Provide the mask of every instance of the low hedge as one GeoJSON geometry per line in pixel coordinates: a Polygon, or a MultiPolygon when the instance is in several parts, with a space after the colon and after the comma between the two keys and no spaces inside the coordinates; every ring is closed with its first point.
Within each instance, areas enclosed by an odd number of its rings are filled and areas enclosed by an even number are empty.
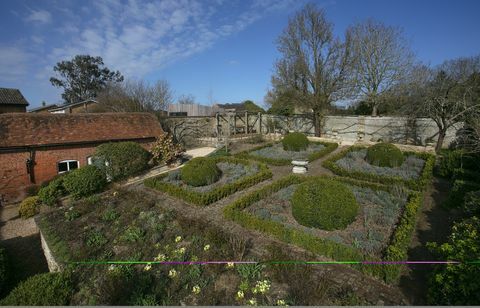
{"type": "MultiPolygon", "coordinates": [[[[289,228],[278,222],[262,219],[243,210],[260,200],[280,190],[293,184],[299,184],[311,178],[297,175],[289,175],[273,183],[242,197],[224,208],[224,217],[238,223],[244,227],[266,233],[275,237],[282,241],[299,246],[316,254],[322,255],[337,261],[363,261],[372,264],[364,265],[351,265],[363,272],[381,278],[385,281],[390,283],[398,280],[402,264],[377,265],[379,259],[364,255],[361,251],[355,248],[326,239],[319,238],[300,230],[289,228]]],[[[383,259],[394,262],[406,259],[409,243],[413,234],[416,221],[416,215],[422,204],[421,192],[412,192],[404,211],[400,216],[399,223],[392,236],[392,240],[387,249],[383,259]]],[[[377,183],[365,182],[347,178],[335,178],[340,181],[358,186],[389,191],[390,187],[377,183]]]]}
{"type": "Polygon", "coordinates": [[[103,190],[107,184],[106,176],[104,172],[93,165],[88,165],[70,172],[65,176],[64,183],[65,188],[70,195],[75,199],[86,197],[103,190]]]}
{"type": "Polygon", "coordinates": [[[283,149],[286,151],[293,151],[298,152],[304,150],[306,150],[309,144],[309,141],[306,135],[298,132],[294,132],[286,134],[282,140],[283,149]]]}
{"type": "Polygon", "coordinates": [[[349,177],[361,180],[373,182],[378,182],[387,185],[395,185],[397,184],[404,185],[410,189],[420,191],[429,183],[432,177],[432,174],[435,163],[435,156],[427,153],[404,152],[404,155],[414,155],[424,160],[425,160],[425,165],[419,178],[407,180],[400,177],[394,177],[380,176],[375,174],[356,171],[349,171],[337,165],[336,161],[344,157],[349,152],[365,149],[365,147],[359,146],[352,146],[347,149],[333,156],[323,162],[322,165],[336,174],[345,177],[349,177]]]}
{"type": "Polygon", "coordinates": [[[201,186],[212,184],[219,180],[222,174],[221,170],[217,166],[215,160],[211,158],[201,157],[197,157],[187,162],[180,172],[182,181],[189,185],[196,187],[201,186]]]}
{"type": "MultiPolygon", "coordinates": [[[[277,143],[268,143],[268,144],[256,147],[252,149],[238,153],[235,156],[242,159],[249,159],[259,161],[268,164],[276,166],[291,165],[291,159],[275,159],[256,156],[250,154],[251,152],[275,145],[277,143]]],[[[311,162],[324,156],[334,151],[338,147],[338,143],[320,142],[310,142],[310,144],[321,144],[325,146],[322,150],[313,153],[308,156],[308,161],[311,162]]]]}
{"type": "Polygon", "coordinates": [[[65,272],[63,273],[48,273],[38,274],[30,277],[26,280],[19,283],[5,298],[0,301],[0,305],[19,306],[61,306],[68,305],[73,292],[73,283],[70,274],[65,272]]]}
{"type": "Polygon", "coordinates": [[[46,186],[43,186],[38,192],[38,196],[41,203],[49,206],[53,206],[57,204],[59,198],[63,196],[67,193],[64,186],[64,174],[50,181],[46,186]]]}
{"type": "MultiPolygon", "coordinates": [[[[157,177],[148,179],[143,182],[145,186],[161,191],[190,203],[197,205],[204,206],[208,205],[236,192],[252,186],[265,180],[272,178],[272,173],[266,165],[262,164],[258,164],[260,170],[256,173],[250,176],[241,178],[234,182],[223,185],[204,193],[191,190],[187,188],[183,188],[173,184],[161,181],[168,174],[163,174],[157,177]]],[[[215,163],[222,162],[227,162],[237,164],[242,164],[249,165],[254,163],[249,161],[232,157],[219,157],[214,159],[215,163]]]]}
{"type": "Polygon", "coordinates": [[[353,222],[357,216],[359,207],[352,191],[344,184],[333,179],[319,178],[307,181],[299,185],[295,191],[291,199],[292,211],[292,215],[299,224],[309,227],[313,227],[325,230],[337,230],[346,228],[349,224],[353,222]]]}
{"type": "Polygon", "coordinates": [[[19,216],[24,219],[26,219],[35,216],[38,212],[39,199],[36,195],[32,197],[28,197],[23,200],[20,205],[19,210],[19,216]]]}

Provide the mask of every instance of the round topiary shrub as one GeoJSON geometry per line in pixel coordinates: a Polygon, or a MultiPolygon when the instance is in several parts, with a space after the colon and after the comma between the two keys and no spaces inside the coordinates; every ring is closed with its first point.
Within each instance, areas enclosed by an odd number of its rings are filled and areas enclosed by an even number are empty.
{"type": "Polygon", "coordinates": [[[26,219],[35,216],[38,212],[38,207],[39,199],[36,195],[32,197],[28,197],[23,200],[20,205],[19,212],[20,217],[24,219],[26,219]]]}
{"type": "Polygon", "coordinates": [[[53,206],[57,204],[58,199],[66,194],[66,192],[63,181],[64,179],[64,174],[54,179],[48,183],[48,185],[41,187],[38,192],[38,196],[41,203],[49,206],[53,206]]]}
{"type": "Polygon", "coordinates": [[[389,143],[380,143],[370,146],[367,150],[366,161],[371,164],[376,166],[385,167],[391,167],[391,168],[400,166],[403,163],[404,159],[403,153],[395,146],[389,143]]]}
{"type": "Polygon", "coordinates": [[[329,179],[322,179],[321,178],[307,181],[299,185],[292,197],[292,213],[297,222],[305,226],[319,228],[325,230],[334,230],[343,229],[355,220],[359,208],[354,195],[350,189],[345,185],[337,181],[329,179]]]}
{"type": "Polygon", "coordinates": [[[30,277],[24,281],[20,282],[4,299],[0,301],[0,305],[17,306],[61,306],[68,305],[73,291],[73,285],[71,277],[68,273],[45,273],[43,274],[38,274],[30,277]]]}
{"type": "Polygon", "coordinates": [[[105,173],[96,167],[92,165],[87,165],[71,172],[65,176],[64,183],[65,188],[69,194],[71,194],[74,199],[79,199],[85,197],[87,197],[104,189],[107,183],[106,177],[105,173]]]}
{"type": "Polygon", "coordinates": [[[140,145],[134,142],[117,142],[115,143],[111,143],[103,144],[97,147],[93,158],[93,162],[98,168],[105,169],[106,174],[108,174],[109,178],[113,181],[133,176],[148,168],[148,163],[151,159],[152,155],[140,145]]]}
{"type": "Polygon", "coordinates": [[[301,133],[295,132],[291,133],[289,133],[284,137],[282,141],[283,147],[284,150],[289,151],[293,151],[297,152],[301,151],[306,150],[309,144],[309,141],[305,135],[301,133]]]}
{"type": "Polygon", "coordinates": [[[186,184],[197,187],[198,186],[203,186],[211,184],[217,181],[221,176],[221,170],[217,166],[215,161],[210,158],[199,157],[191,160],[181,169],[181,178],[186,184]]]}

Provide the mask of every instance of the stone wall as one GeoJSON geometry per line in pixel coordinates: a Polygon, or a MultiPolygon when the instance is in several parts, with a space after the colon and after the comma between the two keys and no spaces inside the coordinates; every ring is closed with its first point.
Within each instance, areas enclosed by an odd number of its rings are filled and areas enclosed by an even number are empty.
{"type": "MultiPolygon", "coordinates": [[[[340,116],[326,116],[322,130],[323,137],[345,143],[386,141],[401,144],[426,145],[435,143],[437,138],[437,126],[431,119],[425,118],[412,119],[401,117],[340,116]]],[[[185,144],[192,143],[208,145],[213,145],[211,141],[217,137],[217,130],[222,135],[229,134],[234,135],[234,117],[236,124],[236,134],[241,134],[245,132],[245,114],[237,114],[236,117],[224,115],[217,120],[216,116],[210,117],[178,117],[167,118],[162,121],[165,130],[173,132],[178,140],[185,144]],[[205,139],[209,141],[205,144],[205,139]]],[[[310,136],[314,135],[313,119],[308,115],[280,116],[263,114],[258,121],[258,115],[248,115],[249,133],[259,131],[263,134],[279,133],[284,134],[290,131],[302,132],[310,136]]],[[[456,132],[463,124],[448,129],[444,144],[446,148],[455,138],[456,132]]]]}

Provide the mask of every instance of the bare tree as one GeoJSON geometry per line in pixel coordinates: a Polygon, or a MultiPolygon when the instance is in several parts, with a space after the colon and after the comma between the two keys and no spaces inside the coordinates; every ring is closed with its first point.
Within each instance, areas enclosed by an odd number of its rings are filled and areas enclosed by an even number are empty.
{"type": "Polygon", "coordinates": [[[362,97],[372,108],[372,116],[377,116],[378,112],[378,107],[381,102],[380,96],[390,89],[406,76],[413,63],[413,55],[399,28],[392,27],[371,19],[354,25],[347,30],[352,42],[352,52],[354,61],[353,70],[353,85],[362,97]]]}
{"type": "MultiPolygon", "coordinates": [[[[455,124],[466,120],[468,116],[476,115],[480,112],[480,102],[479,98],[480,88],[480,56],[468,58],[460,58],[446,62],[433,71],[434,77],[428,85],[425,94],[425,98],[422,107],[422,112],[436,122],[438,129],[438,137],[435,150],[438,152],[442,147],[447,130],[455,124]]],[[[476,119],[480,119],[480,117],[476,116],[476,119]]]]}
{"type": "Polygon", "coordinates": [[[275,67],[276,72],[272,78],[272,86],[277,94],[288,93],[294,98],[295,103],[313,110],[315,133],[318,137],[321,131],[322,121],[325,114],[332,102],[344,96],[344,92],[349,68],[351,64],[350,49],[350,40],[348,35],[344,42],[333,36],[333,25],[328,21],[324,10],[318,8],[313,4],[308,4],[291,19],[279,38],[276,46],[282,55],[281,59],[276,62],[275,67]]]}
{"type": "Polygon", "coordinates": [[[189,94],[190,95],[181,95],[177,101],[178,104],[195,104],[195,97],[193,95],[189,94]]]}
{"type": "Polygon", "coordinates": [[[168,104],[171,103],[173,95],[168,82],[164,80],[160,80],[153,84],[150,84],[141,80],[129,80],[124,83],[109,83],[106,87],[98,96],[98,100],[100,104],[97,111],[128,112],[152,112],[165,110],[168,104]]]}

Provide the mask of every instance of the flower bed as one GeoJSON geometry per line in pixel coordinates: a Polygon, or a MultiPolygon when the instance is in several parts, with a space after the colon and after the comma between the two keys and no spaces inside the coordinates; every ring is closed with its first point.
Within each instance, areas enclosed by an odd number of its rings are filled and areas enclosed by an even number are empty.
{"type": "Polygon", "coordinates": [[[236,155],[236,157],[256,160],[273,165],[289,165],[293,159],[306,159],[311,162],[312,161],[322,157],[335,150],[339,145],[335,143],[319,142],[311,142],[306,150],[297,152],[295,151],[287,151],[283,149],[282,143],[279,142],[275,143],[271,143],[257,147],[251,150],[242,152],[236,155]]]}
{"type": "Polygon", "coordinates": [[[433,168],[435,161],[435,156],[430,154],[424,153],[404,152],[406,158],[402,165],[396,168],[382,167],[371,165],[365,160],[366,150],[364,147],[353,146],[331,157],[327,160],[323,162],[323,166],[329,169],[336,174],[357,179],[386,184],[402,184],[411,189],[421,191],[431,178],[433,168]]]}
{"type": "Polygon", "coordinates": [[[215,158],[217,165],[222,171],[222,177],[216,182],[206,186],[195,187],[185,184],[180,178],[178,171],[173,171],[145,181],[145,186],[165,192],[173,196],[197,205],[207,205],[219,200],[240,190],[247,188],[272,177],[272,174],[266,165],[235,158],[225,157],[215,158]]]}
{"type": "MultiPolygon", "coordinates": [[[[347,183],[352,189],[358,201],[362,206],[362,212],[356,220],[345,229],[332,232],[302,226],[295,221],[290,213],[289,196],[293,193],[295,186],[311,178],[294,175],[290,175],[239,199],[224,209],[225,216],[247,228],[254,229],[274,236],[283,241],[297,245],[317,254],[323,255],[337,261],[377,261],[381,260],[398,261],[406,258],[409,242],[415,226],[416,214],[421,205],[420,193],[411,191],[406,192],[398,187],[392,188],[379,184],[363,182],[345,178],[338,178],[342,182],[347,183]]],[[[388,282],[393,282],[398,278],[400,269],[397,265],[370,265],[358,267],[363,271],[382,278],[388,282]]]]}

